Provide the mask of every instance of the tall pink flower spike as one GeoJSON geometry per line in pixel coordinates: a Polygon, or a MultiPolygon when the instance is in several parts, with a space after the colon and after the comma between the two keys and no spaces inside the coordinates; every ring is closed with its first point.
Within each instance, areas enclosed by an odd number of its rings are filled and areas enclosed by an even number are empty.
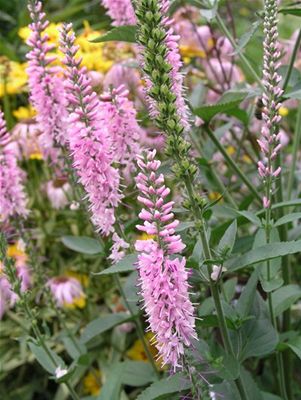
{"type": "Polygon", "coordinates": [[[17,155],[10,142],[10,138],[7,130],[3,112],[0,109],[0,194],[0,221],[2,222],[13,216],[19,216],[23,218],[27,217],[28,213],[27,206],[26,208],[27,199],[23,185],[25,174],[19,167],[17,161],[17,155]]]}
{"type": "MultiPolygon", "coordinates": [[[[264,46],[263,83],[266,91],[262,94],[263,112],[263,124],[261,132],[261,138],[257,141],[263,154],[263,159],[258,162],[258,167],[259,175],[265,180],[273,180],[281,173],[281,167],[273,169],[273,162],[281,148],[280,140],[282,135],[279,131],[279,125],[281,118],[278,111],[281,106],[280,99],[283,91],[279,86],[281,78],[277,71],[280,65],[279,61],[280,55],[279,47],[277,41],[278,37],[277,22],[277,7],[274,1],[265,1],[264,32],[265,37],[264,46]]],[[[263,207],[268,209],[271,205],[268,199],[271,196],[267,193],[263,198],[263,207]]],[[[271,190],[270,185],[267,185],[267,190],[271,190]]]]}
{"type": "Polygon", "coordinates": [[[39,124],[41,132],[41,140],[44,152],[48,156],[52,159],[56,159],[57,151],[54,147],[55,143],[63,145],[67,142],[66,131],[66,108],[62,77],[62,68],[55,66],[51,66],[56,57],[49,54],[55,47],[47,43],[49,39],[48,35],[42,32],[48,27],[49,23],[45,18],[45,14],[42,10],[42,2],[34,0],[28,6],[32,22],[29,26],[31,33],[27,43],[31,48],[31,51],[27,54],[28,64],[27,70],[30,93],[30,99],[34,107],[37,111],[37,120],[39,124]]]}
{"type": "Polygon", "coordinates": [[[131,0],[101,0],[101,4],[107,9],[107,13],[113,21],[113,26],[130,25],[134,25],[136,22],[136,18],[133,6],[131,0]]]}
{"type": "Polygon", "coordinates": [[[141,170],[136,179],[137,185],[140,192],[138,199],[144,206],[139,216],[144,221],[144,225],[137,225],[138,229],[154,237],[147,240],[137,240],[135,247],[139,253],[138,260],[139,282],[150,329],[155,335],[156,343],[163,365],[170,364],[174,370],[182,367],[181,362],[185,347],[191,345],[191,340],[196,337],[194,311],[189,295],[188,273],[185,268],[186,259],[173,256],[181,252],[185,247],[179,235],[175,235],[175,229],[179,222],[175,220],[172,211],[174,201],[165,201],[171,190],[164,185],[164,175],[156,173],[161,163],[155,159],[156,151],[148,151],[146,158],[140,157],[138,165],[141,170]]]}
{"type": "Polygon", "coordinates": [[[112,142],[107,129],[103,124],[100,117],[100,101],[96,93],[92,91],[91,82],[85,68],[80,68],[81,59],[76,58],[78,47],[74,45],[75,36],[72,30],[72,24],[64,24],[60,38],[61,50],[65,56],[63,61],[66,66],[65,81],[65,88],[69,112],[68,127],[69,141],[74,167],[87,194],[92,215],[92,221],[99,232],[105,236],[114,231],[115,216],[114,212],[122,197],[119,192],[120,176],[118,170],[112,166],[114,159],[111,149],[112,142]]]}

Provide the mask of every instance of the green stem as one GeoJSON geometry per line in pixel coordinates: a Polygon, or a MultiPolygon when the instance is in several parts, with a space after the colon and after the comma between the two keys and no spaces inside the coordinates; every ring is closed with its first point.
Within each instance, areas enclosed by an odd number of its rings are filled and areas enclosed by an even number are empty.
{"type": "MultiPolygon", "coordinates": [[[[292,366],[291,353],[290,349],[286,349],[280,356],[281,359],[284,377],[284,383],[288,399],[291,400],[292,398],[292,384],[291,386],[292,366]]],[[[282,258],[282,275],[285,286],[289,284],[291,279],[290,275],[291,275],[290,257],[287,255],[282,258]]],[[[291,327],[291,309],[289,308],[283,312],[282,332],[286,332],[290,331],[291,327]]],[[[282,176],[281,173],[276,182],[276,201],[280,204],[283,200],[283,191],[282,176]]],[[[285,243],[288,239],[288,234],[287,225],[285,224],[278,227],[279,235],[281,241],[285,243]]],[[[276,168],[282,165],[281,158],[281,154],[279,154],[276,159],[276,168]]],[[[285,216],[283,208],[279,208],[277,214],[278,218],[285,216]]]]}
{"type": "MultiPolygon", "coordinates": [[[[266,90],[265,89],[260,78],[248,60],[242,53],[243,52],[239,51],[238,56],[241,60],[241,61],[250,74],[260,87],[264,92],[266,90]]],[[[235,40],[230,32],[224,23],[224,22],[218,13],[216,15],[216,20],[219,27],[225,36],[228,38],[232,45],[235,50],[239,49],[235,40]]]]}
{"type": "Polygon", "coordinates": [[[295,132],[293,140],[292,161],[291,167],[289,172],[288,185],[288,191],[287,200],[290,200],[292,196],[293,185],[294,183],[295,173],[297,161],[298,150],[300,149],[301,137],[301,102],[300,102],[297,113],[297,118],[295,132]]]}
{"type": "Polygon", "coordinates": [[[137,317],[133,312],[129,303],[127,299],[124,291],[121,284],[119,276],[118,277],[118,273],[115,277],[116,284],[121,295],[124,301],[126,306],[134,320],[137,330],[137,332],[138,336],[142,343],[145,352],[148,358],[148,359],[152,366],[155,373],[156,373],[157,377],[160,377],[160,374],[157,368],[152,355],[146,342],[140,320],[139,321],[139,316],[137,317]]]}
{"type": "MultiPolygon", "coordinates": [[[[210,283],[210,289],[214,302],[216,310],[224,346],[227,353],[231,354],[235,359],[235,356],[231,342],[222,305],[218,288],[215,282],[211,278],[212,269],[211,264],[208,264],[207,267],[210,283]]],[[[184,180],[187,191],[190,199],[192,203],[193,210],[196,222],[200,227],[199,233],[202,244],[205,257],[208,260],[212,260],[212,256],[206,232],[204,228],[204,221],[199,207],[196,203],[194,199],[195,198],[194,193],[193,186],[189,176],[187,176],[184,180]]],[[[240,377],[234,381],[240,394],[242,400],[249,400],[246,392],[241,378],[240,377]]]]}
{"type": "MultiPolygon", "coordinates": [[[[214,165],[210,164],[210,172],[218,190],[233,208],[238,209],[238,206],[235,200],[229,191],[225,186],[223,182],[218,175],[215,170],[214,165]]],[[[196,148],[201,157],[207,158],[205,156],[202,150],[203,146],[199,145],[201,144],[200,138],[198,141],[194,134],[192,130],[190,133],[190,137],[196,148]]],[[[209,162],[206,158],[207,160],[209,165],[209,162]]]]}
{"type": "Polygon", "coordinates": [[[208,126],[209,125],[205,125],[204,128],[210,138],[216,147],[221,153],[229,165],[237,174],[245,184],[250,190],[256,199],[261,202],[261,198],[258,192],[251,182],[250,182],[248,178],[243,172],[236,164],[233,160],[228,154],[224,148],[216,137],[212,131],[208,126]]]}
{"type": "Polygon", "coordinates": [[[284,82],[282,88],[284,92],[287,87],[291,76],[291,75],[295,61],[298,51],[300,47],[301,41],[301,30],[300,28],[298,36],[296,40],[292,54],[287,72],[285,77],[284,82]]]}

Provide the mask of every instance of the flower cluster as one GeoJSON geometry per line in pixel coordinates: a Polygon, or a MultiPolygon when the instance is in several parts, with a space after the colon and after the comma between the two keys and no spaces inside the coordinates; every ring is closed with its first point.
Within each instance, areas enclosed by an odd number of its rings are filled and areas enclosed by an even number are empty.
{"type": "Polygon", "coordinates": [[[54,49],[54,45],[48,43],[49,37],[46,33],[43,33],[49,24],[45,18],[45,14],[42,10],[42,2],[34,0],[28,5],[32,22],[30,25],[31,33],[26,43],[31,47],[31,51],[27,55],[29,65],[27,71],[29,78],[30,98],[33,105],[37,111],[37,120],[39,124],[42,135],[42,142],[46,154],[54,159],[53,148],[54,144],[58,143],[63,144],[67,142],[65,124],[66,111],[62,77],[61,76],[61,68],[49,65],[57,58],[49,54],[54,49]]]}
{"type": "Polygon", "coordinates": [[[67,68],[65,75],[65,88],[69,114],[68,123],[68,129],[69,143],[73,158],[73,164],[81,182],[84,187],[88,197],[92,214],[92,220],[98,231],[105,235],[107,235],[114,230],[113,226],[115,222],[114,210],[121,200],[119,189],[120,176],[118,170],[112,166],[114,159],[113,155],[110,149],[111,141],[108,130],[101,120],[100,115],[100,101],[97,95],[92,89],[90,79],[85,68],[80,68],[81,60],[76,58],[78,47],[74,45],[75,39],[71,24],[65,24],[62,29],[60,41],[61,45],[61,50],[65,56],[64,62],[67,68]]]}
{"type": "MultiPolygon", "coordinates": [[[[23,241],[19,240],[16,244],[9,245],[7,249],[7,257],[13,258],[14,260],[16,271],[17,276],[20,280],[20,288],[21,292],[24,292],[30,288],[32,284],[32,278],[30,270],[27,263],[27,256],[25,252],[25,247],[23,241]]],[[[18,296],[13,290],[10,282],[4,271],[4,267],[0,261],[0,318],[1,320],[6,310],[14,306],[18,298],[18,296]]]]}
{"type": "Polygon", "coordinates": [[[51,293],[53,296],[56,302],[59,307],[72,307],[77,306],[82,309],[85,305],[85,295],[83,291],[82,286],[79,280],[73,277],[63,276],[59,276],[50,279],[47,283],[47,285],[50,289],[51,293]]]}
{"type": "Polygon", "coordinates": [[[180,70],[182,66],[178,42],[180,37],[174,33],[174,29],[172,25],[173,21],[168,17],[169,0],[141,0],[137,2],[137,8],[136,12],[139,24],[138,39],[143,48],[142,53],[146,52],[142,65],[144,71],[146,75],[147,92],[149,96],[150,110],[153,117],[157,117],[164,111],[168,111],[169,115],[176,110],[180,119],[181,124],[185,129],[189,129],[188,110],[183,93],[183,76],[180,70]],[[166,110],[161,109],[164,107],[161,97],[170,96],[166,100],[170,102],[170,109],[166,110]]]}
{"type": "Polygon", "coordinates": [[[113,160],[118,163],[119,163],[122,168],[126,168],[126,172],[131,173],[135,167],[136,156],[140,151],[140,146],[139,142],[143,134],[142,128],[138,124],[136,118],[137,113],[132,102],[128,98],[129,91],[125,87],[123,84],[117,88],[105,93],[101,97],[100,118],[102,121],[102,126],[106,126],[112,145],[113,160]]]}
{"type": "Polygon", "coordinates": [[[13,216],[19,216],[24,218],[28,215],[28,211],[26,207],[27,200],[23,185],[24,177],[24,172],[19,167],[17,163],[17,155],[11,143],[10,137],[7,130],[3,112],[0,109],[0,190],[1,194],[0,203],[0,221],[4,221],[13,216]]]}
{"type": "Polygon", "coordinates": [[[166,198],[171,190],[164,185],[164,175],[156,173],[161,163],[155,159],[156,151],[147,152],[146,159],[140,158],[138,164],[141,170],[136,179],[138,188],[141,194],[138,199],[144,206],[139,216],[144,221],[144,225],[137,225],[138,229],[154,237],[147,240],[137,240],[136,249],[139,253],[138,259],[139,281],[150,329],[155,335],[157,348],[164,364],[170,364],[174,370],[181,366],[181,358],[184,353],[184,347],[191,345],[192,338],[196,338],[193,308],[188,292],[189,287],[188,280],[188,273],[185,268],[186,259],[173,256],[182,251],[185,247],[179,235],[175,235],[175,229],[179,222],[175,220],[172,211],[174,201],[167,202],[166,198]]]}
{"type": "MultiPolygon", "coordinates": [[[[264,46],[263,83],[266,91],[262,94],[263,112],[263,124],[261,132],[261,138],[257,141],[265,158],[257,163],[260,176],[270,183],[275,178],[281,173],[281,167],[274,169],[273,162],[281,148],[279,126],[281,118],[279,111],[281,104],[279,100],[283,92],[279,85],[281,78],[277,71],[280,65],[279,61],[280,55],[277,41],[278,37],[277,22],[277,2],[274,0],[266,0],[264,10],[264,36],[265,34],[264,46]]],[[[270,184],[267,184],[267,192],[263,199],[263,204],[264,208],[270,208],[270,184]]]]}
{"type": "Polygon", "coordinates": [[[106,8],[109,15],[113,21],[113,26],[130,25],[134,25],[136,22],[135,12],[134,11],[131,0],[101,0],[102,5],[106,8]]]}

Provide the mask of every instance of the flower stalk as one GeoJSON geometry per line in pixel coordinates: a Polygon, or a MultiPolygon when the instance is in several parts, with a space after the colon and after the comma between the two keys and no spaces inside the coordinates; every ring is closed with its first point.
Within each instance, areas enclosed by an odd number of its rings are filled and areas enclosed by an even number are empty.
{"type": "MultiPolygon", "coordinates": [[[[177,97],[173,90],[173,83],[170,74],[172,70],[172,66],[168,61],[167,56],[169,49],[165,40],[168,34],[168,29],[165,25],[166,20],[164,13],[166,10],[166,1],[162,2],[159,0],[141,0],[136,2],[136,12],[138,23],[138,27],[137,38],[138,42],[143,49],[144,59],[142,66],[145,76],[152,82],[151,87],[148,87],[148,95],[155,101],[157,113],[156,112],[155,120],[159,128],[166,133],[167,139],[167,153],[174,158],[175,162],[173,170],[177,178],[184,183],[188,197],[187,205],[190,209],[194,217],[196,226],[204,248],[206,252],[205,256],[211,259],[210,248],[205,229],[205,224],[202,213],[204,205],[204,201],[195,191],[193,185],[195,176],[198,168],[191,162],[189,155],[190,145],[184,138],[185,126],[182,124],[181,117],[178,113],[176,103],[177,97]]],[[[232,355],[231,344],[218,289],[210,279],[210,286],[216,309],[221,326],[221,330],[224,346],[232,355]]],[[[244,400],[247,398],[241,378],[238,378],[235,382],[241,397],[244,400]]],[[[209,277],[211,276],[212,268],[210,264],[207,265],[209,277]]]]}
{"type": "MultiPolygon", "coordinates": [[[[272,212],[271,208],[275,189],[278,183],[277,196],[281,195],[282,189],[280,172],[281,174],[280,157],[279,152],[281,148],[279,129],[279,125],[281,118],[278,112],[281,106],[280,101],[283,91],[279,84],[282,78],[278,73],[280,54],[278,43],[277,14],[278,12],[276,0],[265,0],[264,5],[264,31],[263,82],[265,89],[262,100],[264,106],[263,111],[263,123],[261,131],[261,136],[258,142],[263,155],[262,160],[258,162],[258,168],[259,174],[263,181],[265,192],[263,199],[263,207],[265,210],[265,227],[266,243],[270,243],[271,239],[272,219],[272,212]]],[[[280,376],[280,390],[283,399],[288,399],[287,392],[287,388],[288,382],[285,381],[285,377],[282,356],[276,352],[276,358],[279,376],[280,376]]],[[[275,329],[277,329],[277,322],[274,313],[271,292],[267,293],[271,321],[275,329]]],[[[267,261],[267,279],[269,282],[272,278],[270,261],[267,261]]],[[[285,270],[285,276],[287,281],[287,274],[285,270]]]]}

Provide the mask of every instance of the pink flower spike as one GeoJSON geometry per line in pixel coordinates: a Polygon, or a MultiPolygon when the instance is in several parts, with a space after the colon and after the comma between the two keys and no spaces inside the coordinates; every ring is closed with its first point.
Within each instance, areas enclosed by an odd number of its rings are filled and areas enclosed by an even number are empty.
{"type": "Polygon", "coordinates": [[[19,217],[26,218],[28,214],[27,203],[27,198],[24,187],[24,180],[25,174],[18,165],[17,160],[17,155],[11,143],[11,139],[6,127],[6,123],[4,119],[4,114],[0,108],[0,194],[0,221],[2,222],[6,221],[11,217],[19,217]]]}
{"type": "Polygon", "coordinates": [[[113,21],[113,26],[128,25],[135,25],[136,21],[136,18],[133,6],[132,5],[131,0],[101,0],[101,4],[108,10],[107,12],[113,21]]]}
{"type": "Polygon", "coordinates": [[[111,139],[107,128],[99,116],[98,112],[101,107],[100,101],[95,92],[93,92],[90,79],[85,68],[80,68],[75,53],[74,45],[75,39],[71,24],[65,24],[62,29],[60,37],[61,50],[66,57],[63,61],[66,66],[65,81],[64,80],[68,105],[69,117],[69,122],[68,127],[70,142],[70,148],[73,159],[73,165],[86,192],[90,204],[90,208],[92,215],[92,221],[98,231],[105,235],[114,232],[115,214],[115,209],[120,202],[122,197],[119,192],[120,178],[119,171],[112,165],[114,161],[114,156],[111,150],[111,139]]]}
{"type": "Polygon", "coordinates": [[[45,155],[55,161],[58,156],[58,144],[63,145],[67,143],[66,128],[66,120],[67,114],[63,83],[61,76],[62,71],[60,67],[49,67],[57,57],[50,56],[48,53],[54,49],[47,44],[48,36],[43,32],[49,23],[45,18],[45,13],[42,12],[42,2],[35,0],[28,5],[32,22],[29,26],[31,33],[27,43],[31,48],[30,52],[27,54],[28,64],[27,72],[29,77],[30,100],[37,111],[37,119],[41,132],[41,142],[45,155]]]}
{"type": "Polygon", "coordinates": [[[162,197],[157,200],[156,196],[160,196],[162,187],[165,192],[164,180],[161,173],[160,179],[155,178],[157,167],[160,163],[154,162],[155,152],[148,152],[140,168],[144,171],[139,173],[136,180],[138,186],[143,180],[143,185],[156,189],[150,194],[150,189],[143,192],[144,197],[139,196],[138,200],[144,204],[149,200],[148,210],[143,209],[139,216],[144,220],[144,226],[137,225],[137,229],[146,231],[148,233],[153,232],[155,238],[144,241],[137,241],[135,247],[139,253],[138,260],[139,283],[144,301],[144,306],[148,319],[150,330],[156,334],[156,346],[163,364],[170,364],[174,371],[182,367],[181,360],[185,350],[185,346],[190,346],[192,339],[196,338],[194,312],[188,293],[188,273],[185,268],[186,258],[173,257],[171,260],[170,255],[174,255],[182,251],[185,247],[180,236],[174,234],[178,221],[173,219],[174,215],[170,212],[172,208],[173,202],[165,203],[162,197]],[[145,180],[146,170],[148,175],[145,180]]]}

